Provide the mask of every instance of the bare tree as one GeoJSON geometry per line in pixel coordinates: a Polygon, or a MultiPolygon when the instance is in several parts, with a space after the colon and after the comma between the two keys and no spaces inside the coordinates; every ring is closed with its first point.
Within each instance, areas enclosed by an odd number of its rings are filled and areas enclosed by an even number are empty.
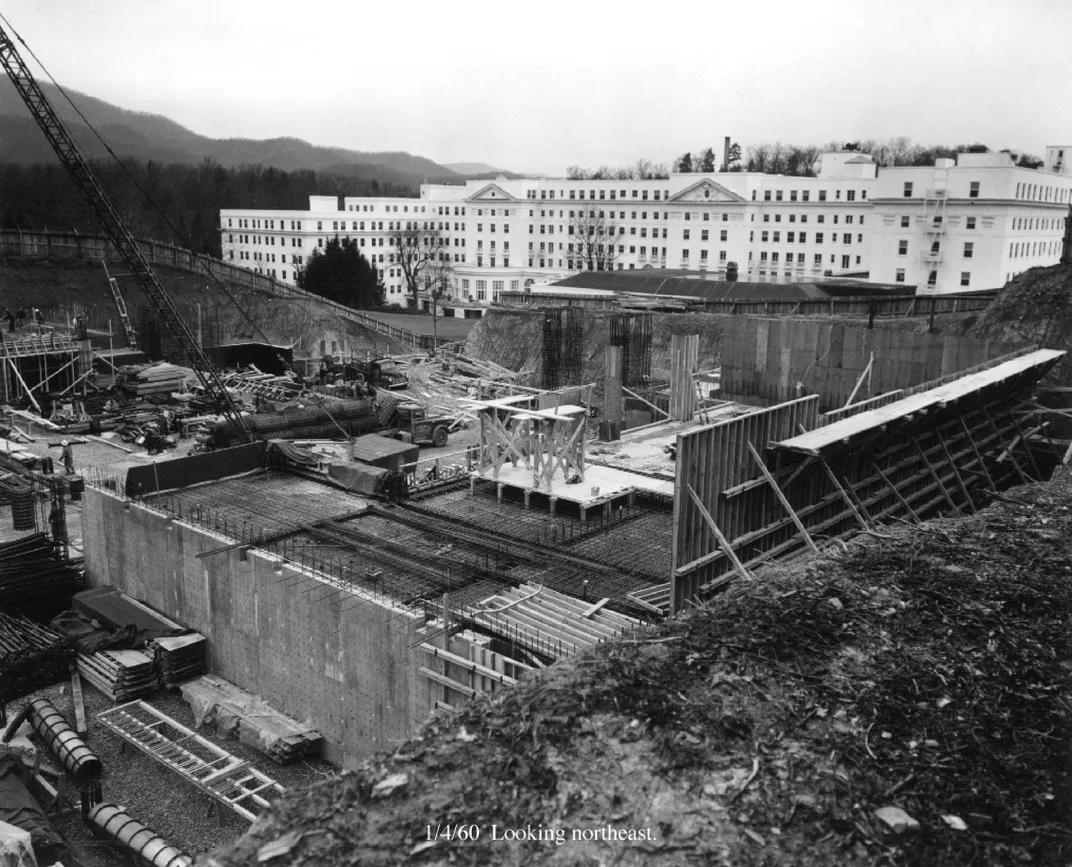
{"type": "Polygon", "coordinates": [[[573,260],[574,266],[577,270],[606,271],[613,270],[617,255],[617,245],[619,230],[613,219],[613,212],[608,216],[600,205],[581,205],[580,210],[571,210],[568,230],[571,240],[568,245],[568,256],[573,260]]]}
{"type": "Polygon", "coordinates": [[[423,274],[427,271],[435,268],[437,264],[450,259],[446,241],[433,221],[425,220],[408,220],[395,222],[396,229],[389,234],[389,240],[395,251],[396,263],[400,265],[409,291],[412,295],[414,308],[419,308],[419,291],[424,285],[423,274]]]}

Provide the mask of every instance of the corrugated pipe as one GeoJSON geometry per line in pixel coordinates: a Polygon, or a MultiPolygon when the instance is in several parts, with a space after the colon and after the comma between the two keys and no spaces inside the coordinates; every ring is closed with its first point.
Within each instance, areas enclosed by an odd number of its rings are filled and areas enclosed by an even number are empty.
{"type": "Polygon", "coordinates": [[[100,803],[89,812],[87,820],[91,827],[119,847],[128,851],[140,867],[190,867],[193,863],[193,858],[170,845],[154,832],[130,816],[122,807],[109,803],[100,803]]]}
{"type": "Polygon", "coordinates": [[[81,789],[82,811],[84,816],[91,806],[101,801],[102,797],[100,782],[102,767],[100,760],[71,727],[61,713],[47,699],[38,699],[26,706],[7,728],[3,740],[8,741],[24,720],[28,719],[32,727],[50,751],[61,763],[64,769],[81,789]]]}

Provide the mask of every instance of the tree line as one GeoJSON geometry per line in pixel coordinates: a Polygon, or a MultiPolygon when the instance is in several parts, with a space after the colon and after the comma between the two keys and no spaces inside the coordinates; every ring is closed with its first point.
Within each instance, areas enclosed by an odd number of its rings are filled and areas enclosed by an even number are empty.
{"type": "MultiPolygon", "coordinates": [[[[124,159],[122,167],[113,161],[91,161],[91,168],[134,237],[170,242],[219,258],[222,254],[218,229],[219,209],[232,208],[308,210],[310,195],[363,196],[415,196],[409,185],[349,175],[305,170],[289,172],[261,166],[226,168],[208,159],[197,165],[169,164],[124,159]]],[[[60,163],[37,163],[27,166],[0,162],[0,228],[5,230],[44,231],[75,231],[96,235],[101,230],[94,214],[60,163]]]]}

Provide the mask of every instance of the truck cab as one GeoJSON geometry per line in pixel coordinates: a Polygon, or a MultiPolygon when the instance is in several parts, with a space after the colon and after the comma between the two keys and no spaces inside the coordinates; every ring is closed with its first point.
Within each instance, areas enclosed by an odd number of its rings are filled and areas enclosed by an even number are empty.
{"type": "Polygon", "coordinates": [[[453,420],[442,417],[435,417],[429,418],[424,407],[414,403],[404,403],[397,406],[397,423],[399,437],[414,442],[430,442],[434,447],[441,448],[446,445],[449,437],[449,426],[453,420]]]}

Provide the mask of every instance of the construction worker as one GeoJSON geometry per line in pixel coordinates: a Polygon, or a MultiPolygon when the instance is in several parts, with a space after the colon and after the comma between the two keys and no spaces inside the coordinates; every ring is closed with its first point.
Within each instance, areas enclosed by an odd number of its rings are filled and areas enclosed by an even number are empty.
{"type": "Polygon", "coordinates": [[[21,328],[22,325],[26,317],[25,309],[20,305],[17,309],[15,315],[16,324],[16,328],[21,328]]]}
{"type": "Polygon", "coordinates": [[[64,465],[66,475],[71,475],[75,472],[74,468],[73,451],[67,439],[61,440],[62,451],[61,455],[64,465]]]}
{"type": "Polygon", "coordinates": [[[7,321],[8,325],[8,332],[14,332],[15,328],[15,317],[13,313],[9,309],[5,309],[5,312],[3,318],[7,321]]]}

